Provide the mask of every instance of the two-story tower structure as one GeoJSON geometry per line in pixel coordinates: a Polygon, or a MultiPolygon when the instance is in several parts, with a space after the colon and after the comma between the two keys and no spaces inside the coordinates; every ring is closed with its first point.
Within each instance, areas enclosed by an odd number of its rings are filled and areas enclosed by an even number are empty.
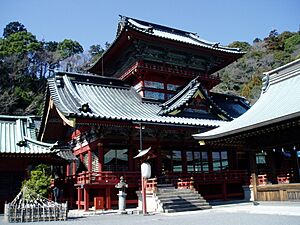
{"type": "Polygon", "coordinates": [[[122,174],[129,184],[128,203],[136,203],[137,199],[135,192],[139,188],[140,162],[132,157],[138,154],[138,149],[151,147],[152,154],[157,157],[150,159],[152,174],[158,178],[158,182],[166,181],[176,183],[179,178],[195,176],[195,185],[198,191],[207,198],[227,198],[231,196],[242,196],[241,185],[244,181],[241,172],[237,171],[236,155],[229,149],[217,149],[199,148],[199,143],[192,138],[192,134],[212,129],[234,119],[246,111],[249,107],[245,99],[235,96],[215,93],[211,92],[212,87],[220,83],[220,77],[214,73],[240,58],[244,53],[238,49],[226,47],[200,39],[197,34],[126,17],[121,16],[115,40],[99,59],[90,68],[87,74],[59,72],[49,79],[45,108],[40,136],[41,140],[58,140],[72,144],[74,155],[82,161],[80,165],[69,166],[66,174],[77,176],[77,207],[87,209],[91,206],[95,197],[101,198],[106,203],[100,207],[111,208],[116,202],[116,191],[114,186],[122,174]],[[225,173],[235,173],[235,178],[227,182],[222,178],[225,173]],[[210,179],[199,179],[203,175],[209,175],[210,179]],[[227,187],[234,185],[238,187],[227,191],[227,187]]]}

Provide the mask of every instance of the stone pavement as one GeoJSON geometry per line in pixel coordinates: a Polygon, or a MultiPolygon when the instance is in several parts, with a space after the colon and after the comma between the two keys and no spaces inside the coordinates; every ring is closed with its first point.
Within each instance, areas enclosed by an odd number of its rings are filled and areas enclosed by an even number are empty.
{"type": "MultiPolygon", "coordinates": [[[[258,202],[258,205],[254,205],[251,201],[251,203],[247,203],[233,204],[223,205],[213,206],[213,208],[216,212],[220,211],[221,212],[238,212],[256,214],[275,215],[296,216],[300,216],[300,202],[258,202]]],[[[300,225],[300,221],[299,219],[299,223],[300,225]]]]}
{"type": "MultiPolygon", "coordinates": [[[[213,206],[211,210],[197,211],[191,211],[172,213],[167,214],[165,213],[160,213],[166,216],[185,215],[194,214],[213,211],[214,212],[243,213],[277,215],[281,215],[300,216],[300,202],[259,202],[255,205],[251,202],[238,202],[240,203],[232,202],[226,202],[224,205],[224,202],[219,202],[213,206]]],[[[69,217],[82,217],[104,215],[117,215],[119,210],[101,210],[93,211],[93,210],[85,212],[82,210],[69,210],[69,217]]],[[[127,209],[127,214],[136,214],[138,215],[143,213],[135,208],[133,209],[127,209]]],[[[150,215],[159,214],[157,213],[150,213],[150,215]]],[[[300,225],[300,220],[298,224],[300,225]]]]}
{"type": "MultiPolygon", "coordinates": [[[[118,214],[116,210],[108,211],[100,211],[86,212],[74,210],[70,210],[68,221],[56,222],[40,222],[26,223],[23,225],[54,225],[58,224],[65,225],[75,225],[79,224],[98,225],[154,225],[187,225],[191,224],[196,225],[256,225],[300,225],[300,202],[261,202],[257,205],[247,202],[249,203],[238,203],[215,205],[212,209],[208,210],[185,212],[165,214],[152,214],[145,216],[139,214],[133,209],[128,210],[129,214],[123,215],[118,214]]],[[[3,222],[3,216],[0,216],[0,224],[8,224],[3,222]]]]}

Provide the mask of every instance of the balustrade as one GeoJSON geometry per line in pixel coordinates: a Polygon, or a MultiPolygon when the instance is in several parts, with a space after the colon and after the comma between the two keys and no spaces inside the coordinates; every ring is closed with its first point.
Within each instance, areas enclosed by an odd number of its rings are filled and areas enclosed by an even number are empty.
{"type": "Polygon", "coordinates": [[[140,172],[114,172],[109,171],[105,172],[83,172],[78,174],[77,180],[77,184],[97,184],[104,183],[113,185],[119,182],[120,177],[123,176],[128,184],[136,184],[140,178],[140,172]]]}

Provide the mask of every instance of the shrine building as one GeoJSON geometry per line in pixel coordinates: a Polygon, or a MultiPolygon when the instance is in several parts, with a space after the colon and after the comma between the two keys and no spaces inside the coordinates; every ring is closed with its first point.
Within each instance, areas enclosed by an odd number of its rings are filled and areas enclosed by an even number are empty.
{"type": "Polygon", "coordinates": [[[266,201],[299,201],[300,197],[300,172],[299,168],[300,146],[299,132],[300,124],[300,58],[290,63],[265,73],[261,95],[257,102],[245,113],[238,118],[213,130],[199,134],[194,135],[195,138],[210,148],[216,147],[230,149],[235,149],[238,158],[252,175],[253,195],[253,200],[266,201]]]}
{"type": "Polygon", "coordinates": [[[16,116],[0,115],[0,212],[3,212],[4,203],[12,201],[19,192],[23,181],[29,177],[30,171],[40,164],[47,164],[52,166],[52,172],[58,175],[63,174],[66,166],[71,162],[76,162],[77,160],[73,155],[69,147],[60,145],[60,147],[57,142],[49,143],[41,142],[37,140],[37,134],[41,121],[40,117],[34,116],[16,116]]]}
{"type": "Polygon", "coordinates": [[[111,209],[117,205],[117,191],[114,186],[119,180],[120,176],[124,176],[128,186],[127,204],[137,205],[136,191],[140,189],[140,161],[134,158],[141,149],[151,148],[151,152],[154,157],[149,160],[152,170],[152,177],[157,179],[157,185],[165,183],[178,187],[178,179],[189,179],[193,176],[195,189],[206,199],[241,199],[245,197],[242,187],[248,180],[248,165],[244,163],[245,159],[230,147],[201,145],[191,136],[197,133],[211,130],[227,124],[250,109],[248,103],[244,98],[232,95],[216,93],[210,90],[220,83],[221,79],[216,72],[242,57],[244,53],[240,49],[225,47],[216,42],[209,42],[202,39],[195,33],[172,28],[127,17],[121,16],[118,26],[116,37],[112,44],[90,68],[86,74],[67,72],[56,72],[48,81],[44,112],[39,137],[40,141],[47,142],[58,141],[72,146],[73,154],[80,160],[80,164],[72,163],[67,166],[64,176],[73,179],[75,192],[65,198],[70,201],[70,206],[86,210],[93,206],[103,209],[111,209]],[[101,199],[101,205],[95,206],[95,199],[101,199]]]}

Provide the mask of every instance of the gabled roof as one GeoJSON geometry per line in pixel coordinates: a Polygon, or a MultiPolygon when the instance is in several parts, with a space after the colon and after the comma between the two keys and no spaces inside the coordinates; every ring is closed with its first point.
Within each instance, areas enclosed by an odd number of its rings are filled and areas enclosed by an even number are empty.
{"type": "Polygon", "coordinates": [[[238,134],[242,132],[249,132],[254,129],[262,128],[266,126],[296,118],[300,118],[300,59],[297,60],[264,74],[262,92],[260,97],[256,103],[246,112],[238,118],[213,130],[200,134],[194,135],[194,138],[201,140],[212,140],[238,134]]]}
{"type": "Polygon", "coordinates": [[[35,121],[39,121],[39,118],[35,116],[14,116],[0,115],[0,153],[23,154],[40,154],[55,153],[52,148],[57,144],[52,144],[41,142],[36,140],[36,128],[35,121]]]}
{"type": "MultiPolygon", "coordinates": [[[[186,52],[189,47],[191,47],[199,53],[204,52],[210,52],[209,54],[215,55],[215,57],[220,57],[223,62],[219,66],[215,68],[211,68],[210,73],[215,72],[238,59],[244,55],[245,53],[238,48],[234,48],[223,46],[218,42],[211,42],[201,39],[196,33],[177,29],[148,22],[120,15],[120,20],[118,26],[117,34],[115,39],[98,60],[93,63],[88,70],[89,72],[104,75],[100,69],[101,67],[105,69],[110,60],[115,60],[109,57],[111,52],[115,52],[111,54],[113,54],[117,51],[125,46],[122,41],[122,45],[120,40],[125,40],[129,43],[128,35],[133,35],[128,33],[129,30],[142,35],[137,36],[144,36],[144,38],[149,39],[148,37],[155,38],[157,43],[161,40],[167,42],[171,42],[177,46],[179,44],[183,47],[185,52],[186,52]],[[220,55],[224,55],[221,58],[220,55]]],[[[178,51],[178,48],[173,49],[178,51]]],[[[139,39],[140,37],[135,38],[139,39]]]]}
{"type": "MultiPolygon", "coordinates": [[[[231,120],[236,117],[234,116],[233,116],[224,110],[217,104],[214,101],[211,97],[207,92],[202,86],[197,77],[197,78],[194,79],[186,86],[179,92],[165,103],[161,104],[162,110],[158,113],[161,115],[167,115],[167,114],[180,109],[181,108],[191,100],[196,93],[199,93],[204,98],[208,105],[212,107],[219,114],[220,114],[226,118],[231,120]]],[[[250,107],[245,106],[245,111],[250,107]]],[[[234,107],[238,107],[236,103],[234,107]]],[[[225,104],[223,105],[226,105],[226,101],[225,104]]],[[[238,98],[240,97],[235,97],[238,98]]]]}
{"type": "Polygon", "coordinates": [[[235,54],[245,54],[238,48],[233,48],[222,46],[217,42],[210,42],[202,39],[195,33],[181,30],[152,23],[120,15],[121,19],[119,23],[118,30],[117,34],[120,34],[122,30],[129,27],[138,31],[145,33],[149,35],[158,37],[175,41],[193,45],[211,49],[218,51],[222,51],[235,54]]]}
{"type": "Polygon", "coordinates": [[[58,72],[54,77],[48,79],[48,85],[50,93],[50,98],[53,100],[54,104],[60,113],[69,118],[86,118],[110,120],[147,123],[176,125],[185,126],[196,126],[217,127],[224,123],[224,121],[171,116],[163,115],[158,115],[162,108],[158,103],[154,103],[144,102],[134,88],[127,85],[120,80],[104,77],[85,74],[82,75],[62,72],[58,72]]]}

